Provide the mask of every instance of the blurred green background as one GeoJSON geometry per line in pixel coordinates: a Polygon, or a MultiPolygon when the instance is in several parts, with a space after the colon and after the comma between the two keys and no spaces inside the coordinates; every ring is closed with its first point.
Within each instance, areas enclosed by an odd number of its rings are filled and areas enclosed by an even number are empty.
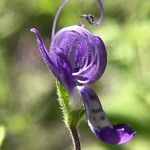
{"type": "MultiPolygon", "coordinates": [[[[53,18],[61,0],[0,0],[0,146],[2,150],[71,150],[71,141],[67,130],[64,125],[60,108],[57,101],[54,79],[53,75],[49,72],[38,51],[35,38],[29,31],[31,27],[37,27],[40,31],[48,47],[49,46],[51,29],[53,18]]],[[[96,27],[90,26],[86,21],[80,19],[80,15],[84,13],[91,13],[98,17],[100,17],[96,0],[70,0],[61,14],[57,26],[57,30],[63,27],[79,23],[84,23],[89,30],[95,34],[99,35],[104,41],[106,45],[108,53],[108,66],[102,78],[97,82],[93,86],[98,95],[101,99],[104,109],[113,123],[123,122],[128,123],[137,131],[137,135],[133,140],[126,144],[121,146],[113,146],[107,145],[98,140],[91,132],[84,119],[79,127],[80,131],[83,150],[149,150],[150,144],[150,54],[150,0],[115,0],[105,1],[105,19],[103,25],[96,27]]]]}

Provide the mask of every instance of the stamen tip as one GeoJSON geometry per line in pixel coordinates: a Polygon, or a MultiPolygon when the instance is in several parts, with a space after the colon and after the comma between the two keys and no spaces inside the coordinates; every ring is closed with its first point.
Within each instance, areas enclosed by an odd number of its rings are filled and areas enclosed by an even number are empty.
{"type": "Polygon", "coordinates": [[[88,16],[85,14],[83,14],[79,17],[82,18],[86,18],[88,16]]]}
{"type": "Polygon", "coordinates": [[[38,30],[37,29],[33,27],[33,28],[30,29],[31,32],[35,34],[39,33],[38,32],[38,30]]]}

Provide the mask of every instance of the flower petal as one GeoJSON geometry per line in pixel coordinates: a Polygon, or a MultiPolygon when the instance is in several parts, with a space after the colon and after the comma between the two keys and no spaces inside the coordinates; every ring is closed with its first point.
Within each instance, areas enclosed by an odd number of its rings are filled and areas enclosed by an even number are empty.
{"type": "Polygon", "coordinates": [[[82,87],[78,87],[78,88],[82,96],[86,112],[87,116],[88,123],[93,133],[101,140],[106,143],[111,144],[122,144],[129,141],[134,137],[135,133],[135,132],[129,125],[123,124],[112,125],[105,113],[95,92],[89,88],[87,87],[82,87]]]}
{"type": "Polygon", "coordinates": [[[60,82],[62,83],[69,92],[70,93],[72,93],[76,84],[72,75],[72,69],[69,62],[64,53],[63,50],[58,47],[57,48],[55,51],[50,52],[50,57],[53,61],[53,63],[54,63],[57,70],[57,75],[55,72],[55,75],[60,82]]]}
{"type": "Polygon", "coordinates": [[[91,89],[87,87],[81,86],[83,87],[79,87],[78,85],[78,88],[81,94],[82,98],[85,108],[87,116],[88,122],[89,125],[92,131],[96,129],[101,129],[105,127],[109,127],[112,128],[112,125],[108,118],[103,110],[103,109],[98,98],[98,97],[95,92],[91,89]]]}
{"type": "Polygon", "coordinates": [[[62,50],[58,47],[57,46],[56,51],[54,51],[48,52],[48,51],[42,39],[39,34],[37,29],[33,28],[30,31],[34,33],[37,38],[37,42],[39,49],[40,53],[48,67],[59,81],[65,86],[67,90],[72,91],[74,89],[75,83],[73,80],[72,73],[72,68],[71,68],[69,63],[67,59],[62,50]]]}
{"type": "Polygon", "coordinates": [[[49,53],[42,39],[39,34],[38,30],[35,28],[31,28],[30,30],[33,34],[34,32],[35,37],[36,35],[38,47],[41,55],[43,57],[44,61],[47,65],[49,68],[50,66],[50,71],[52,66],[52,68],[54,68],[52,60],[49,58],[49,53]]]}
{"type": "Polygon", "coordinates": [[[136,133],[129,125],[123,124],[117,124],[113,126],[113,128],[107,127],[106,127],[100,130],[95,130],[95,132],[96,136],[102,140],[104,142],[110,144],[115,144],[120,145],[118,144],[123,144],[129,141],[133,138],[136,133]]]}
{"type": "Polygon", "coordinates": [[[105,46],[101,39],[99,37],[95,36],[87,30],[82,26],[76,25],[64,28],[57,32],[53,39],[53,40],[50,47],[50,51],[56,51],[57,46],[58,47],[62,49],[67,58],[70,63],[71,67],[73,71],[73,75],[79,85],[91,84],[93,83],[100,78],[104,71],[106,67],[107,61],[107,56],[105,46]],[[86,79],[86,81],[84,80],[83,82],[82,78],[86,79]]]}

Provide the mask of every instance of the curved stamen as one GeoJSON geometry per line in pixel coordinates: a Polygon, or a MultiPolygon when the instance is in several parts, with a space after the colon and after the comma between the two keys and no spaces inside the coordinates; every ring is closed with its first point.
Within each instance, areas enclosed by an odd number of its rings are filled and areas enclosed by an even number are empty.
{"type": "Polygon", "coordinates": [[[88,84],[90,82],[90,78],[87,78],[87,80],[82,80],[82,78],[90,68],[93,69],[90,67],[94,67],[96,71],[97,70],[98,70],[100,64],[99,51],[96,47],[95,50],[95,51],[92,57],[92,61],[89,65],[85,66],[82,68],[77,72],[72,73],[72,75],[76,77],[76,81],[81,84],[88,84]]]}
{"type": "Polygon", "coordinates": [[[91,63],[89,64],[88,65],[88,61],[86,61],[84,67],[83,65],[83,69],[82,67],[78,72],[72,73],[73,76],[76,76],[80,74],[81,73],[82,73],[87,70],[94,65],[94,63],[97,58],[98,54],[95,52],[92,58],[93,59],[91,63]]]}
{"type": "Polygon", "coordinates": [[[81,18],[86,18],[88,22],[92,25],[96,26],[101,24],[103,21],[104,16],[104,12],[103,5],[101,0],[97,0],[98,4],[99,4],[100,12],[100,18],[96,21],[94,21],[94,16],[90,14],[86,15],[88,14],[85,14],[81,15],[81,18]]]}
{"type": "Polygon", "coordinates": [[[81,84],[88,84],[90,81],[91,80],[87,80],[85,81],[77,79],[77,82],[81,84]]]}
{"type": "Polygon", "coordinates": [[[62,4],[60,5],[56,13],[53,23],[52,30],[51,38],[52,40],[55,34],[56,24],[61,11],[66,3],[69,1],[67,0],[63,0],[62,4]]]}

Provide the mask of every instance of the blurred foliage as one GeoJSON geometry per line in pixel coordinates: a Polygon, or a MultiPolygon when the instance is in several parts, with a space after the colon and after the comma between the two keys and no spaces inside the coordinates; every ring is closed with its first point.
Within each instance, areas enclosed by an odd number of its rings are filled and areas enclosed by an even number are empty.
{"type": "Polygon", "coordinates": [[[0,126],[0,148],[2,144],[5,137],[5,132],[6,134],[5,127],[4,126],[0,126]]]}
{"type": "MultiPolygon", "coordinates": [[[[57,100],[54,78],[48,70],[42,60],[37,49],[35,37],[29,32],[30,28],[34,26],[38,28],[43,36],[48,46],[49,43],[52,23],[56,11],[61,1],[62,0],[0,0],[0,124],[3,124],[7,132],[1,148],[3,150],[8,150],[12,149],[19,150],[61,150],[67,150],[71,149],[71,143],[66,129],[62,120],[62,115],[57,100]]],[[[80,15],[84,13],[91,13],[98,17],[99,13],[96,0],[70,0],[61,14],[57,26],[57,30],[63,27],[79,23],[84,23],[87,29],[101,37],[104,41],[106,45],[108,53],[108,65],[105,73],[101,79],[93,86],[101,99],[106,112],[114,123],[121,122],[125,122],[130,124],[136,129],[137,133],[136,137],[132,141],[125,145],[119,146],[113,146],[107,145],[99,141],[90,131],[85,121],[81,124],[80,129],[83,150],[149,150],[150,144],[150,93],[150,71],[149,67],[150,63],[150,41],[150,4],[149,0],[117,0],[105,1],[105,18],[104,22],[101,26],[95,27],[90,26],[86,21],[80,19],[80,15]]],[[[3,140],[4,132],[0,128],[0,139],[3,140]]]]}

